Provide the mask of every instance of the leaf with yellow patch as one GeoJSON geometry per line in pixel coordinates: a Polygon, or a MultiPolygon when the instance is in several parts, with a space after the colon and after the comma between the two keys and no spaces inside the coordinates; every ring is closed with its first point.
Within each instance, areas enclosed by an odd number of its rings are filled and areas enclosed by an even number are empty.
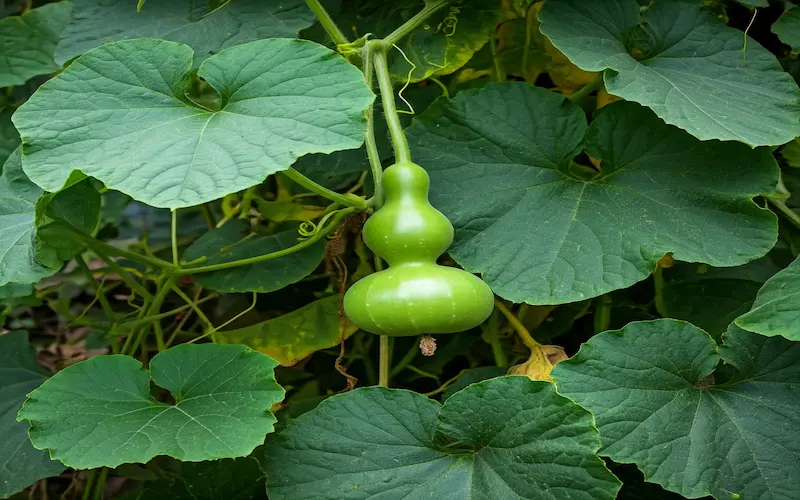
{"type": "MultiPolygon", "coordinates": [[[[314,352],[337,345],[340,340],[340,329],[342,325],[339,313],[338,296],[331,296],[314,302],[287,314],[243,328],[217,332],[217,342],[229,344],[244,344],[269,356],[284,366],[291,366],[314,352]]],[[[344,323],[344,338],[347,338],[357,330],[356,326],[348,321],[344,323]]]]}

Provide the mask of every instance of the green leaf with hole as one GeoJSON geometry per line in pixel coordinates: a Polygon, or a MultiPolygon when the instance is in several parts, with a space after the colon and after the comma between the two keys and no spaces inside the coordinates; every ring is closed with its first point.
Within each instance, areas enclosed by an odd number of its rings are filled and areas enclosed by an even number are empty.
{"type": "Polygon", "coordinates": [[[701,140],[715,139],[740,141],[753,146],[783,144],[800,134],[800,88],[770,52],[738,30],[730,27],[692,0],[657,0],[643,11],[636,0],[549,0],[540,12],[541,30],[576,65],[587,71],[604,71],[605,87],[611,94],[649,106],[666,122],[684,129],[701,140]]]}
{"type": "Polygon", "coordinates": [[[736,325],[745,330],[767,336],[774,336],[779,335],[794,341],[800,341],[800,257],[786,268],[782,270],[769,279],[760,290],[750,311],[735,320],[736,325]]]}
{"type": "Polygon", "coordinates": [[[30,394],[17,419],[31,422],[30,437],[35,448],[49,450],[52,457],[75,469],[112,468],[124,463],[145,463],[157,455],[166,455],[188,462],[247,456],[264,441],[265,435],[273,431],[275,419],[269,408],[283,399],[284,391],[275,381],[273,370],[277,362],[242,345],[184,344],[162,352],[153,357],[147,372],[138,360],[128,356],[116,355],[95,357],[62,370],[30,394]],[[151,382],[171,393],[174,403],[162,402],[151,395],[151,382]]]}
{"type": "Polygon", "coordinates": [[[556,393],[553,384],[532,381],[525,377],[502,377],[475,384],[449,397],[443,405],[414,392],[376,387],[360,389],[328,398],[313,410],[302,415],[266,445],[261,462],[267,477],[267,492],[272,500],[366,499],[379,498],[386,500],[459,499],[593,500],[614,498],[620,484],[595,454],[599,441],[592,417],[588,412],[556,393]]]}
{"type": "Polygon", "coordinates": [[[226,48],[261,39],[282,37],[295,39],[299,31],[312,25],[315,17],[303,0],[240,0],[224,2],[217,8],[212,8],[212,2],[199,2],[194,0],[147,1],[137,13],[136,2],[124,0],[72,0],[74,12],[71,22],[67,25],[56,51],[56,60],[61,64],[102,44],[128,39],[149,38],[166,40],[183,43],[192,47],[197,63],[226,48]]]}
{"type": "Polygon", "coordinates": [[[795,6],[787,9],[772,26],[772,32],[776,34],[781,41],[791,47],[793,51],[800,52],[800,8],[795,6]]]}
{"type": "MultiPolygon", "coordinates": [[[[195,280],[204,287],[223,292],[258,292],[265,293],[281,289],[304,278],[313,272],[321,263],[325,248],[325,241],[321,240],[306,248],[283,257],[254,264],[210,272],[195,274],[195,280]]],[[[227,223],[221,227],[205,233],[188,248],[182,260],[190,262],[203,257],[208,259],[196,265],[201,266],[215,265],[259,256],[284,250],[300,243],[297,228],[270,235],[260,235],[249,231],[249,224],[241,220],[234,220],[227,223]]]]}
{"type": "Polygon", "coordinates": [[[19,85],[36,76],[56,72],[61,68],[54,60],[54,53],[62,31],[69,20],[71,4],[68,0],[45,5],[29,11],[21,16],[11,16],[0,19],[0,55],[0,87],[19,85]]]}
{"type": "Polygon", "coordinates": [[[481,273],[497,294],[515,302],[550,305],[578,301],[629,286],[648,277],[664,254],[672,252],[675,259],[724,267],[741,265],[764,255],[776,244],[776,216],[752,202],[752,197],[773,192],[780,171],[768,148],[752,149],[740,143],[701,142],[680,129],[664,123],[648,109],[627,101],[604,106],[587,129],[584,111],[557,94],[521,83],[491,84],[478,91],[463,91],[451,100],[440,99],[418,117],[407,131],[415,160],[427,169],[431,178],[431,201],[451,219],[457,232],[449,254],[468,271],[481,273]],[[599,169],[572,161],[583,150],[601,163],[599,169]]]}
{"type": "Polygon", "coordinates": [[[222,109],[215,111],[195,106],[186,95],[186,83],[192,68],[192,49],[184,44],[143,38],[102,45],[76,60],[62,73],[44,84],[13,116],[25,146],[24,168],[31,180],[50,192],[60,189],[75,169],[154,207],[171,208],[194,206],[260,183],[270,174],[288,168],[303,154],[356,148],[364,141],[364,110],[375,99],[359,70],[328,49],[308,41],[284,39],[261,40],[229,48],[203,61],[197,73],[222,96],[222,109]]]}
{"type": "Polygon", "coordinates": [[[36,363],[35,349],[29,344],[26,332],[8,332],[0,336],[0,433],[3,437],[0,441],[0,498],[6,498],[32,484],[39,479],[56,475],[63,471],[64,467],[61,463],[50,460],[47,453],[35,449],[28,440],[28,423],[16,422],[16,416],[27,394],[45,381],[47,377],[45,370],[36,363]]]}
{"type": "Polygon", "coordinates": [[[709,335],[689,323],[665,319],[651,322],[631,323],[622,330],[605,332],[590,339],[574,357],[557,365],[552,373],[560,392],[592,412],[596,418],[603,444],[600,454],[622,463],[635,463],[648,480],[691,499],[711,495],[717,498],[769,498],[774,500],[793,499],[800,488],[796,465],[800,450],[800,343],[792,343],[781,338],[768,338],[733,328],[724,335],[724,344],[719,347],[709,335]]]}
{"type": "Polygon", "coordinates": [[[358,330],[349,320],[343,323],[339,311],[339,296],[331,296],[313,302],[296,310],[272,319],[242,328],[220,331],[214,335],[219,343],[244,344],[269,356],[284,366],[291,366],[314,352],[338,345],[342,338],[347,338],[358,330]]]}

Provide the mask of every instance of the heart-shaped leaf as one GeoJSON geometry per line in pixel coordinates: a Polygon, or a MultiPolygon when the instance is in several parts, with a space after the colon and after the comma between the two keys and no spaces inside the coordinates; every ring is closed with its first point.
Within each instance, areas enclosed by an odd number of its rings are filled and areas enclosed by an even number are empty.
{"type": "Polygon", "coordinates": [[[176,208],[197,205],[262,182],[267,175],[288,168],[300,155],[355,148],[364,141],[364,111],[375,97],[365,83],[361,72],[325,47],[307,41],[284,39],[260,40],[228,49],[205,60],[197,72],[223,99],[219,112],[199,107],[187,98],[185,86],[192,67],[192,49],[184,44],[142,38],[103,45],[79,58],[58,76],[45,83],[13,116],[25,146],[24,170],[34,182],[50,192],[60,189],[74,169],[79,170],[138,200],[157,207],[176,208]]]}
{"type": "Polygon", "coordinates": [[[45,370],[36,363],[35,350],[29,343],[25,332],[10,332],[0,335],[0,437],[0,498],[6,498],[30,485],[41,478],[57,475],[64,470],[63,464],[50,460],[46,452],[36,450],[28,440],[28,423],[16,421],[16,416],[27,394],[46,380],[47,376],[45,370]]]}
{"type": "Polygon", "coordinates": [[[62,31],[70,18],[71,4],[68,0],[45,5],[29,11],[21,16],[11,16],[0,19],[0,87],[19,85],[33,77],[57,71],[61,66],[54,61],[54,53],[62,31]]]}
{"type": "Polygon", "coordinates": [[[666,253],[672,252],[677,260],[735,267],[766,254],[776,241],[776,219],[772,213],[753,204],[752,197],[773,191],[780,173],[768,148],[752,149],[740,143],[701,142],[680,129],[665,124],[648,109],[626,101],[605,106],[587,129],[584,111],[557,94],[521,83],[491,84],[477,91],[464,91],[451,100],[440,99],[414,121],[407,133],[415,158],[431,174],[431,202],[448,216],[456,228],[455,243],[448,252],[468,271],[480,272],[498,295],[516,302],[554,304],[578,301],[630,285],[647,277],[666,253]],[[601,161],[599,171],[592,166],[576,164],[573,159],[582,150],[601,161]]]}
{"type": "Polygon", "coordinates": [[[137,3],[124,0],[71,0],[74,6],[72,19],[64,31],[56,52],[56,60],[61,64],[104,43],[136,38],[154,38],[184,43],[193,48],[198,62],[226,48],[256,40],[277,37],[295,38],[300,30],[310,26],[314,21],[314,16],[303,0],[241,0],[221,2],[219,7],[211,9],[212,3],[189,0],[145,1],[137,13],[137,3]]]}
{"type": "Polygon", "coordinates": [[[159,353],[151,360],[149,373],[133,357],[118,355],[95,357],[62,370],[29,395],[17,418],[31,422],[30,438],[36,448],[50,450],[51,457],[77,469],[111,467],[130,462],[144,463],[158,455],[168,455],[183,461],[198,461],[246,456],[262,443],[266,434],[272,431],[276,419],[270,412],[271,406],[283,399],[284,391],[275,381],[273,370],[277,363],[268,357],[241,345],[185,344],[159,353]],[[161,403],[151,396],[151,378],[153,383],[169,391],[175,400],[175,404],[161,403]]]}
{"type": "MultiPolygon", "coordinates": [[[[206,273],[199,273],[195,277],[198,283],[213,290],[228,292],[246,292],[250,291],[264,293],[278,290],[311,274],[319,265],[322,260],[325,247],[325,241],[319,241],[311,246],[282,258],[266,261],[255,264],[206,273]]],[[[297,229],[290,230],[267,236],[248,232],[248,224],[237,219],[203,235],[188,248],[183,260],[192,261],[202,257],[209,257],[200,266],[212,265],[254,257],[283,250],[299,243],[297,229]]]]}
{"type": "Polygon", "coordinates": [[[366,499],[411,500],[438,498],[450,500],[523,498],[527,500],[613,499],[620,485],[594,454],[599,444],[591,414],[556,393],[552,384],[532,381],[525,377],[502,377],[475,384],[449,397],[443,406],[415,392],[379,388],[365,388],[330,397],[292,423],[265,447],[262,466],[267,476],[267,490],[270,498],[276,500],[366,499]]]}
{"type": "Polygon", "coordinates": [[[800,88],[770,52],[738,30],[730,27],[692,0],[657,0],[643,11],[637,0],[549,0],[540,12],[541,30],[577,66],[590,71],[605,71],[605,86],[611,94],[651,107],[663,120],[686,130],[699,139],[737,140],[754,146],[783,144],[800,134],[800,88]]]}
{"type": "Polygon", "coordinates": [[[339,309],[339,296],[331,296],[313,302],[296,310],[272,319],[237,329],[219,331],[214,335],[217,341],[223,343],[244,344],[271,357],[284,366],[291,366],[314,352],[334,346],[357,331],[357,327],[347,320],[343,324],[339,309]]]}
{"type": "Polygon", "coordinates": [[[759,291],[751,310],[735,320],[736,325],[745,330],[768,336],[779,335],[794,341],[800,341],[800,257],[793,263],[770,278],[759,291]]]}
{"type": "Polygon", "coordinates": [[[602,454],[618,462],[637,464],[648,480],[690,498],[712,495],[716,498],[768,498],[774,500],[793,499],[800,488],[800,476],[797,472],[797,458],[800,454],[800,343],[792,343],[781,338],[767,338],[734,328],[725,333],[723,346],[719,347],[706,333],[690,324],[675,320],[666,319],[650,322],[631,323],[622,330],[606,332],[591,338],[572,359],[558,363],[552,373],[560,392],[591,411],[597,420],[603,444],[602,454]],[[714,371],[722,359],[731,366],[714,371]]]}

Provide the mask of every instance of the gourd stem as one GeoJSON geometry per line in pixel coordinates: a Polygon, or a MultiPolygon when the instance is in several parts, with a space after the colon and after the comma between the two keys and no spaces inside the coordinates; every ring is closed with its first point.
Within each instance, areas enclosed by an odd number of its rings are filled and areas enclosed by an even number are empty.
{"type": "Polygon", "coordinates": [[[250,258],[228,262],[212,265],[191,268],[184,268],[173,271],[176,276],[198,274],[254,264],[283,257],[297,252],[314,244],[329,234],[338,227],[344,218],[357,210],[351,207],[341,210],[333,216],[328,224],[318,229],[313,235],[297,244],[282,250],[250,258]]]}
{"type": "Polygon", "coordinates": [[[356,197],[346,196],[331,190],[313,181],[294,169],[290,168],[281,172],[296,183],[316,194],[344,206],[353,207],[362,210],[366,209],[367,204],[363,199],[356,197]]]}
{"type": "Polygon", "coordinates": [[[320,2],[319,0],[306,0],[306,3],[328,35],[336,45],[341,45],[349,43],[349,41],[342,31],[335,23],[328,12],[320,2]]]}
{"type": "Polygon", "coordinates": [[[540,345],[530,334],[525,326],[520,321],[501,301],[496,299],[495,302],[495,307],[504,315],[516,332],[526,346],[532,349],[540,345]]]}
{"type": "Polygon", "coordinates": [[[379,386],[388,387],[389,385],[391,351],[390,346],[390,338],[385,335],[381,335],[379,339],[379,386]]]}
{"type": "Polygon", "coordinates": [[[384,110],[384,116],[389,129],[391,139],[395,154],[395,162],[400,163],[411,163],[411,152],[400,121],[396,106],[393,87],[389,71],[386,52],[389,46],[384,41],[368,41],[368,49],[373,60],[384,110]]]}
{"type": "Polygon", "coordinates": [[[596,335],[609,329],[611,317],[612,301],[607,295],[602,295],[604,296],[598,297],[595,311],[594,322],[594,331],[596,335]]]}
{"type": "Polygon", "coordinates": [[[571,101],[574,102],[579,102],[586,97],[596,90],[603,86],[603,76],[602,72],[599,74],[588,83],[580,89],[566,97],[571,101]]]}
{"type": "MultiPolygon", "coordinates": [[[[365,136],[365,145],[373,179],[373,204],[376,209],[381,207],[383,203],[382,168],[382,164],[375,137],[374,124],[374,102],[367,109],[366,114],[367,124],[365,136]]],[[[363,70],[366,83],[371,91],[373,88],[373,77],[374,73],[373,56],[369,50],[364,50],[364,66],[363,70]]]]}
{"type": "Polygon", "coordinates": [[[178,267],[180,263],[179,259],[177,237],[177,209],[173,209],[171,215],[171,240],[172,252],[173,264],[178,267]]]}
{"type": "Polygon", "coordinates": [[[414,30],[428,19],[432,15],[449,4],[449,0],[434,1],[426,2],[426,6],[419,12],[383,39],[390,46],[396,43],[414,30]]]}

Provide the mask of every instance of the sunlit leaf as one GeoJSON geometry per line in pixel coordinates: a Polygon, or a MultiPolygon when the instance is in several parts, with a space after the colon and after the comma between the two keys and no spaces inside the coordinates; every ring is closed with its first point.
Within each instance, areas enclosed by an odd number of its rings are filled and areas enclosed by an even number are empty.
{"type": "Polygon", "coordinates": [[[290,167],[300,155],[358,147],[364,140],[364,110],[374,97],[360,71],[322,46],[307,41],[284,39],[267,39],[236,46],[204,60],[197,73],[222,96],[223,107],[217,112],[195,106],[185,95],[186,79],[192,67],[192,50],[188,46],[167,41],[144,39],[102,45],[73,62],[65,71],[44,84],[13,116],[25,146],[24,168],[31,180],[50,192],[61,188],[73,170],[79,170],[136,199],[156,207],[175,208],[197,205],[262,182],[270,174],[290,167]]]}

